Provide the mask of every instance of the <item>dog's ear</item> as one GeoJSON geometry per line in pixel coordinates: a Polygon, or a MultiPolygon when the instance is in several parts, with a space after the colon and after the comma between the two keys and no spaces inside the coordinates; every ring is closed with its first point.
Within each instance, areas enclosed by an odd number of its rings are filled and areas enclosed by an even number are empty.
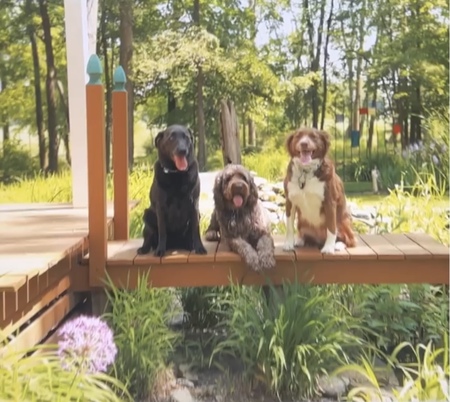
{"type": "Polygon", "coordinates": [[[286,148],[290,156],[291,155],[292,157],[292,149],[291,151],[292,141],[293,141],[296,134],[296,132],[294,132],[289,135],[286,140],[286,148]]]}
{"type": "Polygon", "coordinates": [[[223,191],[223,186],[224,174],[222,169],[216,176],[213,188],[213,196],[216,210],[223,211],[225,207],[223,191]]]}
{"type": "Polygon", "coordinates": [[[155,138],[154,143],[156,148],[158,148],[159,143],[163,137],[165,132],[166,131],[163,131],[159,132],[155,138]]]}
{"type": "Polygon", "coordinates": [[[323,155],[325,156],[327,153],[329,149],[331,144],[330,142],[330,138],[329,134],[325,131],[323,130],[319,130],[318,133],[323,145],[323,155]]]}
{"type": "Polygon", "coordinates": [[[250,192],[249,195],[247,202],[248,205],[253,208],[257,203],[259,198],[258,193],[258,189],[256,185],[255,181],[253,177],[249,171],[247,171],[246,174],[247,184],[248,182],[250,192]]]}

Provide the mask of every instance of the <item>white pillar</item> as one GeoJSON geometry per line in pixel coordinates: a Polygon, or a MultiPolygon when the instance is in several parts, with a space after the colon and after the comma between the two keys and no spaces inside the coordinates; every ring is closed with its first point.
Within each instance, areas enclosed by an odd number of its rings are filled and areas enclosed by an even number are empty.
{"type": "Polygon", "coordinates": [[[86,99],[85,86],[88,81],[88,77],[86,69],[89,56],[88,41],[88,18],[86,0],[64,0],[65,18],[66,44],[68,89],[70,128],[70,143],[72,164],[71,168],[72,172],[72,181],[73,199],[72,203],[74,207],[88,207],[87,163],[87,138],[86,115],[86,99]]]}

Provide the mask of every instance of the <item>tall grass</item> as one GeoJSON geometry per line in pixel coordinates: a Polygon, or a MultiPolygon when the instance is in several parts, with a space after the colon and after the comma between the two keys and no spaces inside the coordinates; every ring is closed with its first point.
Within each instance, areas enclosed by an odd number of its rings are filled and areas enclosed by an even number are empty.
{"type": "Polygon", "coordinates": [[[229,354],[241,360],[244,365],[247,378],[255,383],[261,383],[270,391],[279,397],[287,396],[299,398],[310,398],[316,393],[317,381],[320,375],[326,374],[329,369],[346,360],[348,351],[362,345],[362,341],[351,333],[359,326],[347,309],[324,288],[314,286],[294,284],[283,284],[282,292],[270,286],[269,297],[265,297],[262,290],[249,287],[231,286],[230,290],[220,301],[226,306],[219,311],[223,318],[221,326],[227,334],[224,340],[215,347],[213,358],[217,354],[229,354]]]}

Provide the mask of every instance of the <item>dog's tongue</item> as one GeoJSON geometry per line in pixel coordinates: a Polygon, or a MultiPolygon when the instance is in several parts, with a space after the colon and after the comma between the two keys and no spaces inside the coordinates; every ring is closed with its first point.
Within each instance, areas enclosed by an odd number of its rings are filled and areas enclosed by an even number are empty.
{"type": "Polygon", "coordinates": [[[300,153],[302,154],[301,155],[300,159],[302,164],[309,164],[311,162],[312,158],[312,152],[310,151],[304,151],[300,153]]]}
{"type": "Polygon", "coordinates": [[[239,195],[235,195],[233,198],[233,202],[234,206],[238,208],[242,206],[243,202],[243,197],[239,195]]]}
{"type": "Polygon", "coordinates": [[[185,156],[179,156],[175,155],[174,158],[174,162],[176,166],[177,170],[184,171],[188,168],[188,164],[187,160],[185,156]]]}

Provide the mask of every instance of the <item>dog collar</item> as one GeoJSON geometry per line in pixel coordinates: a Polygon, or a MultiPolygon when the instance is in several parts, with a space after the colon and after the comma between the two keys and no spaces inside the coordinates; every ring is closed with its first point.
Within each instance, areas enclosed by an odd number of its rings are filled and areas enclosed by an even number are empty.
{"type": "Polygon", "coordinates": [[[161,162],[160,160],[160,165],[163,170],[163,171],[165,174],[174,173],[179,173],[180,171],[176,169],[170,169],[164,166],[161,162]]]}

